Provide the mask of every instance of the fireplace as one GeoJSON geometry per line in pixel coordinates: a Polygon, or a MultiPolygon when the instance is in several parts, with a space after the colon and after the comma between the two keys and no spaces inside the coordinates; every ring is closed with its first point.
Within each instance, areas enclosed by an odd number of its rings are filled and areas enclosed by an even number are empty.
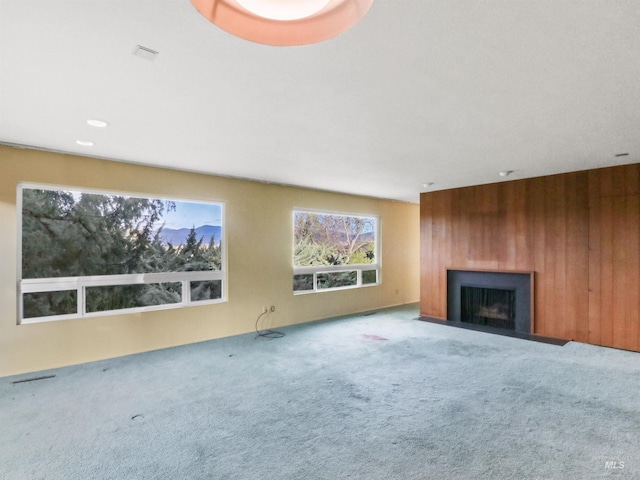
{"type": "Polygon", "coordinates": [[[524,333],[533,333],[531,299],[532,273],[459,270],[447,270],[447,317],[449,321],[460,322],[508,330],[524,333]]]}
{"type": "Polygon", "coordinates": [[[460,321],[468,323],[515,330],[515,290],[511,289],[504,289],[463,286],[461,288],[461,316],[460,321]]]}

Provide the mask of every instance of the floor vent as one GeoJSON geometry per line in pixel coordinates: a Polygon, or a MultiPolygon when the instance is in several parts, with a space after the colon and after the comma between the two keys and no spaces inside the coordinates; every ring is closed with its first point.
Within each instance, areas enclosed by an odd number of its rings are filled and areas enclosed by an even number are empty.
{"type": "Polygon", "coordinates": [[[46,376],[43,376],[30,378],[14,381],[13,380],[12,384],[17,384],[30,382],[42,380],[47,379],[53,378],[57,375],[50,375],[46,376]]]}

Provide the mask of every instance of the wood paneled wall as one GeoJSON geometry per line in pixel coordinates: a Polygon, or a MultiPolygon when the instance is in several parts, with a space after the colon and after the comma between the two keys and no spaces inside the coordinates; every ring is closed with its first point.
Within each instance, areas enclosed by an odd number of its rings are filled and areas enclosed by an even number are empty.
{"type": "Polygon", "coordinates": [[[534,290],[535,333],[543,335],[632,350],[640,351],[640,164],[623,166],[421,194],[421,315],[446,318],[446,268],[516,271],[535,271],[534,290]]]}

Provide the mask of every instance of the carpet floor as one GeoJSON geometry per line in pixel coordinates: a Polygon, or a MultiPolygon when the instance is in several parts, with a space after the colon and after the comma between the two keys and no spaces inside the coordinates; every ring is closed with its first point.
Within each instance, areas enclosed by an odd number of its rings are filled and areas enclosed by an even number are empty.
{"type": "Polygon", "coordinates": [[[250,334],[58,369],[0,379],[0,478],[8,480],[251,479],[363,479],[553,479],[640,478],[640,354],[572,342],[558,346],[418,321],[418,306],[412,305],[283,328],[285,338],[269,339],[250,334]]]}

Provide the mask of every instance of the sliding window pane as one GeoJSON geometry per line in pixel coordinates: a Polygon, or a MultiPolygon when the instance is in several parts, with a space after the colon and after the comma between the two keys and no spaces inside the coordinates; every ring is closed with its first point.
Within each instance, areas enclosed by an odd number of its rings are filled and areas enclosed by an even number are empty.
{"type": "Polygon", "coordinates": [[[293,276],[293,288],[294,292],[311,291],[314,289],[313,280],[313,274],[299,274],[293,276]]]}
{"type": "Polygon", "coordinates": [[[23,318],[32,318],[58,315],[77,314],[77,290],[65,290],[63,291],[44,292],[32,293],[23,293],[23,318]]]}
{"type": "Polygon", "coordinates": [[[212,280],[210,281],[194,281],[190,282],[190,293],[192,302],[222,299],[222,280],[212,280]]]}
{"type": "Polygon", "coordinates": [[[327,289],[351,286],[357,286],[357,271],[343,271],[341,272],[330,272],[317,274],[317,279],[318,289],[327,289]]]}
{"type": "Polygon", "coordinates": [[[86,287],[86,309],[87,313],[163,305],[182,303],[182,286],[180,282],[165,283],[124,285],[93,287],[86,287]]]}
{"type": "Polygon", "coordinates": [[[373,284],[377,283],[377,270],[365,270],[367,271],[362,271],[362,284],[364,285],[373,284]]]}

